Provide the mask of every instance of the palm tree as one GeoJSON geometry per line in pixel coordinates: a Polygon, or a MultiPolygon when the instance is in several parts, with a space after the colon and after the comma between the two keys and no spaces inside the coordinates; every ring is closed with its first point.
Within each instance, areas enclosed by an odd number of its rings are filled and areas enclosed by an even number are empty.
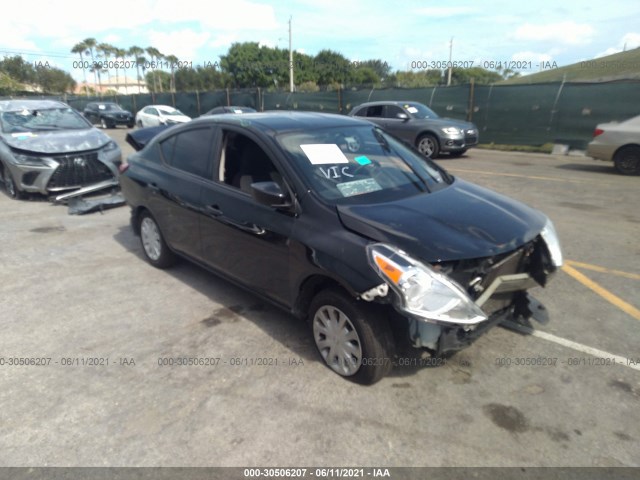
{"type": "MultiPolygon", "coordinates": [[[[114,53],[116,60],[121,59],[123,62],[124,81],[125,85],[125,91],[128,95],[127,76],[126,61],[125,56],[127,55],[127,51],[125,49],[114,47],[113,53],[114,53]]],[[[116,79],[119,84],[118,68],[116,68],[116,79]]]]}
{"type": "Polygon", "coordinates": [[[102,92],[100,73],[101,68],[96,68],[97,66],[95,62],[94,53],[94,49],[97,44],[96,38],[87,38],[82,42],[85,46],[91,57],[92,61],[91,69],[94,74],[94,86],[96,83],[99,85],[100,95],[102,92]],[[95,77],[97,73],[97,78],[95,77]]]}
{"type": "MultiPolygon", "coordinates": [[[[115,46],[103,42],[97,45],[96,49],[103,54],[106,61],[106,68],[108,79],[108,83],[111,84],[111,80],[109,64],[109,58],[114,52],[115,46]]],[[[117,87],[116,90],[117,92],[117,87]]]]}
{"type": "Polygon", "coordinates": [[[157,93],[158,91],[162,92],[162,88],[161,81],[158,89],[158,78],[156,74],[156,62],[160,61],[162,55],[159,50],[154,47],[148,47],[145,49],[147,54],[151,57],[153,74],[152,74],[154,81],[154,89],[157,93]]]}
{"type": "Polygon", "coordinates": [[[177,57],[176,56],[171,54],[172,55],[167,55],[165,58],[168,63],[169,61],[171,72],[171,83],[170,87],[171,91],[175,92],[175,66],[178,62],[179,61],[177,57]]]}
{"type": "MultiPolygon", "coordinates": [[[[137,46],[131,46],[128,50],[128,54],[133,58],[136,63],[136,67],[138,90],[139,95],[141,93],[140,84],[140,76],[139,67],[140,65],[139,58],[145,58],[140,56],[144,53],[144,50],[137,46]]],[[[144,69],[144,62],[142,62],[143,67],[144,69]]]]}
{"type": "Polygon", "coordinates": [[[86,70],[83,58],[83,54],[87,48],[86,44],[83,42],[78,42],[71,50],[72,53],[78,53],[80,57],[80,63],[83,73],[85,93],[88,98],[89,92],[87,82],[86,74],[86,70]]]}

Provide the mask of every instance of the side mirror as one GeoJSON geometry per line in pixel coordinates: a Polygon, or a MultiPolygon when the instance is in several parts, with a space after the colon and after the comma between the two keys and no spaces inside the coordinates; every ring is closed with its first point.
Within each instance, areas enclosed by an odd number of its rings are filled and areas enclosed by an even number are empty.
{"type": "Polygon", "coordinates": [[[396,116],[397,118],[402,120],[405,122],[409,120],[409,116],[405,113],[397,113],[396,116]]]}
{"type": "Polygon", "coordinates": [[[252,196],[258,203],[276,208],[285,208],[291,206],[291,202],[288,196],[276,182],[272,181],[266,181],[264,182],[256,182],[251,184],[251,192],[252,196]]]}

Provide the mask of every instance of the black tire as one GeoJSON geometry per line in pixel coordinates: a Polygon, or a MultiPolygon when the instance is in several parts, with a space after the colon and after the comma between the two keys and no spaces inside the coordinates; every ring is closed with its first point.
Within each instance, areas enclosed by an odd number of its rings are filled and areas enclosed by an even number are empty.
{"type": "Polygon", "coordinates": [[[416,148],[424,155],[429,158],[437,158],[440,152],[440,148],[438,140],[434,135],[430,134],[423,134],[417,139],[416,144],[416,148]]]}
{"type": "Polygon", "coordinates": [[[356,300],[339,290],[329,289],[318,293],[311,303],[309,310],[309,318],[314,341],[319,353],[328,368],[347,379],[360,384],[369,385],[376,383],[391,371],[394,351],[393,335],[388,321],[373,305],[360,300],[356,300]],[[337,345],[343,346],[338,350],[337,345]],[[342,334],[342,339],[338,338],[342,334]]]}
{"type": "Polygon", "coordinates": [[[467,150],[465,149],[463,150],[454,152],[450,152],[449,155],[452,158],[457,158],[465,154],[467,150]]]}
{"type": "Polygon", "coordinates": [[[6,192],[9,197],[16,200],[20,199],[24,197],[23,193],[18,187],[12,175],[7,167],[2,166],[3,170],[2,175],[6,192]]]}
{"type": "Polygon", "coordinates": [[[101,127],[104,129],[108,129],[113,127],[107,122],[105,118],[101,118],[100,121],[101,127]]]}
{"type": "Polygon", "coordinates": [[[151,214],[147,210],[139,216],[139,227],[141,244],[145,257],[150,264],[157,268],[164,269],[169,267],[176,263],[177,257],[170,249],[165,241],[157,223],[151,214]]]}
{"type": "Polygon", "coordinates": [[[627,146],[618,150],[614,156],[614,164],[617,171],[622,174],[627,175],[640,175],[640,147],[634,146],[627,146]]]}
{"type": "Polygon", "coordinates": [[[136,123],[129,123],[127,126],[129,129],[134,128],[135,124],[136,123]]]}

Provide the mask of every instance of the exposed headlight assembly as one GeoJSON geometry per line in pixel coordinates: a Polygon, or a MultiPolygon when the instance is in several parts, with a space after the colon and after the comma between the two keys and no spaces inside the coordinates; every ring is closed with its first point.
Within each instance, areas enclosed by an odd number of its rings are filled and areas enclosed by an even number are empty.
{"type": "Polygon", "coordinates": [[[397,292],[401,301],[400,308],[409,315],[440,324],[474,325],[486,320],[487,316],[457,283],[423,263],[410,257],[403,251],[391,246],[383,244],[372,244],[367,246],[367,251],[370,264],[379,275],[397,292]]]}
{"type": "Polygon", "coordinates": [[[563,266],[563,257],[558,236],[554,226],[551,220],[547,218],[547,221],[540,234],[545,242],[547,246],[553,264],[557,269],[563,266]]]}
{"type": "Polygon", "coordinates": [[[16,163],[20,165],[42,167],[46,167],[50,166],[44,161],[44,158],[40,157],[14,153],[13,157],[16,163]]]}
{"type": "Polygon", "coordinates": [[[102,147],[102,150],[105,152],[116,150],[118,147],[118,146],[114,141],[110,141],[102,147]]]}

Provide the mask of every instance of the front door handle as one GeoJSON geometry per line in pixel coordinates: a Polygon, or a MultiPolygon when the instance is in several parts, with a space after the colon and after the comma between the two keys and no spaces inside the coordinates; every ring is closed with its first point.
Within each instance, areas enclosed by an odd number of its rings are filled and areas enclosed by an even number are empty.
{"type": "Polygon", "coordinates": [[[207,205],[205,208],[205,212],[210,216],[217,217],[222,215],[223,213],[221,209],[220,209],[218,205],[207,205]]]}

